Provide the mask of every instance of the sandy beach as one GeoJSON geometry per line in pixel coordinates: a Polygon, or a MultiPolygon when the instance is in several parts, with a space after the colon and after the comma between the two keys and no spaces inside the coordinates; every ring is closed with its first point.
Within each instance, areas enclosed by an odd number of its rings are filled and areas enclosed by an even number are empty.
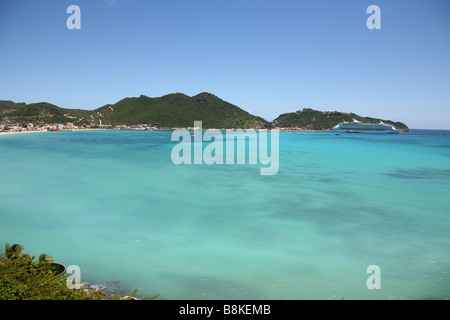
{"type": "MultiPolygon", "coordinates": [[[[15,134],[35,133],[44,132],[52,132],[48,130],[38,130],[36,131],[27,131],[9,132],[0,132],[0,135],[15,134]]],[[[107,129],[75,129],[73,130],[65,130],[53,131],[56,132],[73,131],[78,131],[95,130],[109,130],[107,129]]]]}
{"type": "Polygon", "coordinates": [[[32,133],[43,132],[47,132],[47,130],[44,131],[29,131],[13,132],[0,132],[0,135],[17,134],[26,133],[32,133]]]}

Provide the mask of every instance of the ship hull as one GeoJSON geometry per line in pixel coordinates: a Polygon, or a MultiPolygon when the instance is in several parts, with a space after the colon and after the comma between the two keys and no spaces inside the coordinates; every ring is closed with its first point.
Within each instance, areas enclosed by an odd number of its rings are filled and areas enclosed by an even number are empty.
{"type": "Polygon", "coordinates": [[[355,133],[374,134],[398,134],[401,132],[397,130],[355,130],[337,129],[333,129],[333,132],[336,133],[355,133]]]}
{"type": "Polygon", "coordinates": [[[336,133],[353,133],[376,134],[397,134],[401,132],[398,130],[394,127],[390,125],[386,124],[366,124],[358,122],[351,123],[341,123],[334,127],[332,131],[336,133]]]}

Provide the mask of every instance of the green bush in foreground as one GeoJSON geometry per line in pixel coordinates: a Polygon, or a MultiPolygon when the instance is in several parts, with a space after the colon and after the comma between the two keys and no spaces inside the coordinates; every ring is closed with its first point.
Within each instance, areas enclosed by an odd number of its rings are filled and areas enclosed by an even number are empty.
{"type": "Polygon", "coordinates": [[[24,247],[15,243],[12,247],[7,243],[5,253],[0,255],[0,300],[105,300],[132,299],[137,290],[134,291],[130,296],[110,295],[101,290],[87,289],[69,289],[67,285],[67,274],[57,276],[50,262],[54,260],[43,253],[35,262],[35,257],[21,252],[24,247]]]}

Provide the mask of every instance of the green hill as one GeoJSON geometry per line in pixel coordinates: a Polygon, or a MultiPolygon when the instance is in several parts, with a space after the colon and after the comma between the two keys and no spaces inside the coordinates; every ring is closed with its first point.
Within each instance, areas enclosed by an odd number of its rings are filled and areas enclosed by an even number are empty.
{"type": "Polygon", "coordinates": [[[201,93],[192,97],[180,93],[176,93],[154,98],[143,96],[123,99],[114,104],[107,105],[91,111],[75,109],[64,109],[48,103],[39,103],[27,104],[8,101],[0,101],[0,122],[7,120],[13,122],[26,123],[31,122],[37,125],[46,123],[71,122],[78,126],[89,122],[116,125],[150,124],[168,128],[181,127],[192,127],[195,120],[201,120],[204,128],[264,128],[270,125],[267,121],[260,117],[255,116],[209,93],[201,93]]]}
{"type": "Polygon", "coordinates": [[[9,121],[13,123],[20,123],[25,126],[28,123],[32,123],[36,125],[42,125],[48,123],[63,123],[79,121],[83,117],[87,117],[92,112],[78,109],[64,109],[49,103],[44,102],[28,104],[24,103],[17,103],[10,101],[4,101],[0,100],[0,123],[2,122],[9,121]]]}
{"type": "Polygon", "coordinates": [[[319,111],[308,108],[303,109],[295,112],[282,114],[272,122],[272,127],[303,128],[310,130],[329,130],[339,123],[345,121],[353,121],[353,119],[366,123],[378,123],[381,121],[393,125],[398,129],[405,131],[409,130],[407,126],[400,122],[394,122],[394,121],[368,117],[363,117],[353,113],[340,112],[336,111],[319,111]]]}
{"type": "Polygon", "coordinates": [[[11,101],[1,100],[0,101],[0,114],[1,116],[4,112],[5,113],[12,111],[17,110],[27,105],[24,103],[16,103],[11,101]]]}
{"type": "Polygon", "coordinates": [[[44,102],[28,104],[0,100],[0,122],[20,123],[24,125],[31,122],[36,126],[53,123],[64,123],[71,122],[76,125],[99,124],[116,126],[121,125],[149,124],[169,128],[192,127],[197,120],[201,120],[203,128],[215,128],[219,129],[226,128],[268,128],[272,127],[303,128],[311,130],[328,130],[342,121],[350,121],[354,119],[364,122],[376,123],[380,121],[391,124],[404,131],[409,131],[408,127],[404,123],[367,117],[362,117],[353,113],[349,113],[334,111],[319,111],[306,108],[295,112],[282,114],[271,123],[258,116],[253,115],[234,105],[223,100],[212,94],[204,92],[191,97],[181,93],[170,94],[160,97],[152,98],[142,95],[138,97],[125,98],[114,104],[109,104],[94,110],[70,109],[65,109],[49,103],[44,102]]]}
{"type": "Polygon", "coordinates": [[[254,116],[238,107],[220,99],[209,93],[201,93],[192,97],[180,93],[176,93],[157,98],[152,98],[142,95],[137,98],[126,98],[112,105],[107,105],[95,110],[96,116],[100,118],[103,123],[108,123],[114,125],[125,124],[129,125],[142,123],[151,124],[156,124],[162,127],[192,127],[195,120],[201,120],[204,128],[262,128],[266,127],[270,124],[262,118],[254,116]]]}

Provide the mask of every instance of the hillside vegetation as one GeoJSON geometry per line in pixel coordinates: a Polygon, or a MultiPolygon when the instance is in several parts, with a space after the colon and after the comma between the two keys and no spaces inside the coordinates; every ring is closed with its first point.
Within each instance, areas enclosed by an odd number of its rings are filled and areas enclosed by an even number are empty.
{"type": "Polygon", "coordinates": [[[125,98],[113,104],[109,104],[93,110],[71,109],[65,109],[49,103],[44,102],[28,104],[9,101],[0,101],[0,123],[20,123],[24,125],[31,122],[36,126],[52,123],[65,123],[70,122],[77,126],[91,124],[102,125],[124,125],[147,124],[160,127],[177,128],[194,127],[194,121],[200,120],[204,129],[213,128],[221,129],[236,128],[256,128],[254,129],[275,127],[300,128],[308,130],[328,130],[342,121],[351,121],[355,119],[362,122],[377,123],[382,121],[404,131],[408,131],[408,127],[404,123],[368,117],[363,117],[356,114],[334,111],[319,111],[307,108],[295,112],[282,114],[271,123],[260,117],[255,116],[236,106],[223,100],[212,94],[204,92],[191,97],[181,93],[176,93],[154,98],[143,96],[125,98]]]}
{"type": "Polygon", "coordinates": [[[176,93],[157,98],[152,98],[142,95],[137,98],[126,98],[113,105],[107,105],[96,110],[95,111],[100,113],[104,121],[113,125],[124,124],[136,124],[140,123],[153,124],[170,128],[177,127],[192,127],[195,120],[201,120],[204,128],[265,128],[270,124],[261,117],[254,116],[238,107],[220,99],[209,93],[202,93],[192,97],[180,93],[176,93]]]}
{"type": "MultiPolygon", "coordinates": [[[[71,288],[66,284],[70,282],[69,275],[65,273],[65,266],[63,271],[55,269],[53,258],[45,254],[41,254],[38,258],[22,252],[24,247],[18,244],[9,245],[8,242],[5,247],[5,252],[0,255],[0,300],[135,300],[134,295],[137,291],[137,289],[130,295],[109,294],[102,290],[82,286],[79,288],[71,288]]],[[[139,298],[142,299],[154,299],[160,295],[156,295],[151,297],[139,298]]]]}
{"type": "Polygon", "coordinates": [[[142,95],[139,97],[125,98],[114,104],[110,104],[91,111],[75,109],[64,109],[48,103],[34,103],[28,105],[24,103],[16,103],[9,101],[0,101],[0,120],[23,123],[31,122],[37,125],[46,123],[71,122],[78,126],[87,123],[118,125],[149,124],[170,128],[181,127],[192,127],[197,120],[201,120],[204,128],[265,128],[270,126],[269,122],[260,117],[254,116],[238,107],[223,100],[209,93],[201,93],[192,97],[179,93],[153,98],[142,95]]]}
{"type": "Polygon", "coordinates": [[[311,130],[329,130],[339,123],[345,121],[350,122],[354,120],[354,119],[365,123],[378,123],[381,121],[393,125],[398,129],[405,131],[408,131],[408,127],[404,123],[368,117],[363,117],[354,113],[350,113],[334,111],[319,111],[308,108],[307,108],[291,113],[286,113],[281,115],[273,121],[272,125],[275,127],[300,128],[311,130]]]}

